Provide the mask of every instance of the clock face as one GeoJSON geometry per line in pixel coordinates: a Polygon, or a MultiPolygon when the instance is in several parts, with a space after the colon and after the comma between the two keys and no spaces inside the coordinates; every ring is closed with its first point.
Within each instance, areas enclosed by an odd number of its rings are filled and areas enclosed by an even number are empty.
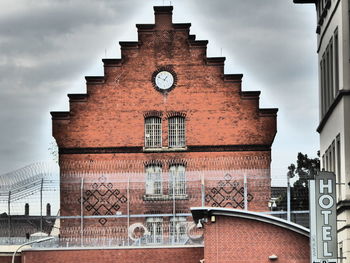
{"type": "Polygon", "coordinates": [[[164,70],[157,73],[154,80],[157,88],[164,91],[168,90],[173,87],[174,83],[174,78],[173,74],[168,71],[164,70]]]}

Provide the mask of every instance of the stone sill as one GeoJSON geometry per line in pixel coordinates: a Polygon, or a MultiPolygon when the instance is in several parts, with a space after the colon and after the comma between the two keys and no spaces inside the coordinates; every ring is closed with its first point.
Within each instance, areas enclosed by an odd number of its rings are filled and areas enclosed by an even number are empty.
{"type": "Polygon", "coordinates": [[[169,147],[153,148],[149,148],[143,147],[143,151],[146,152],[171,152],[182,151],[186,151],[187,149],[187,147],[178,147],[180,148],[173,147],[169,147]]]}
{"type": "Polygon", "coordinates": [[[177,200],[188,200],[188,196],[187,194],[175,195],[175,199],[172,195],[166,195],[158,194],[160,195],[152,194],[147,194],[149,195],[144,195],[143,198],[144,201],[170,201],[174,199],[177,200]]]}

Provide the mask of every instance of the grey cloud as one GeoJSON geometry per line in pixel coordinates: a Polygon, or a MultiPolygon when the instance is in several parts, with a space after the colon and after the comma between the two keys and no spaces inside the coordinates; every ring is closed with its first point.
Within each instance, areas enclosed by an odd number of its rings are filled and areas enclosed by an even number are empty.
{"type": "MultiPolygon", "coordinates": [[[[153,21],[152,4],[158,4],[162,1],[151,3],[141,0],[73,0],[6,0],[12,8],[0,10],[0,123],[5,124],[0,127],[0,174],[37,160],[49,157],[47,149],[51,131],[49,111],[62,109],[57,104],[61,101],[67,101],[65,94],[71,92],[73,83],[85,84],[83,78],[86,71],[94,66],[101,68],[100,56],[108,46],[114,44],[118,50],[117,41],[130,39],[119,39],[119,35],[132,30],[136,36],[133,15],[141,14],[136,23],[149,23],[153,21]]],[[[227,64],[234,62],[234,68],[226,68],[227,73],[245,73],[243,87],[250,90],[261,89],[261,104],[267,107],[279,107],[278,132],[273,149],[284,153],[280,155],[274,152],[277,173],[282,173],[279,167],[284,167],[295,159],[298,150],[306,149],[310,155],[317,147],[315,129],[317,121],[317,77],[313,10],[305,6],[294,5],[292,1],[270,0],[222,0],[218,1],[204,0],[179,1],[174,0],[174,15],[178,22],[191,22],[193,26],[191,33],[195,33],[199,39],[208,39],[210,44],[223,48],[224,54],[228,57],[227,64]],[[305,141],[311,141],[308,147],[297,147],[305,145],[305,141]],[[288,138],[295,138],[295,143],[291,144],[288,138]]]]}

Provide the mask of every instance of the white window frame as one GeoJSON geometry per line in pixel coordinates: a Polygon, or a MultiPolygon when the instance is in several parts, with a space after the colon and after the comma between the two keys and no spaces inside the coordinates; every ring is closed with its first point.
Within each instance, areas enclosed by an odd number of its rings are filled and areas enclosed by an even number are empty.
{"type": "Polygon", "coordinates": [[[145,132],[145,148],[161,148],[162,146],[162,120],[160,117],[152,116],[153,117],[149,117],[145,118],[145,128],[144,126],[145,132]]]}
{"type": "Polygon", "coordinates": [[[146,226],[149,232],[149,236],[147,236],[147,243],[152,244],[158,244],[163,242],[163,218],[161,217],[150,217],[146,219],[146,226]]]}
{"type": "Polygon", "coordinates": [[[187,241],[187,237],[186,228],[187,222],[186,217],[177,216],[175,217],[171,217],[169,226],[170,240],[171,243],[183,244],[187,241]]]}
{"type": "Polygon", "coordinates": [[[185,118],[181,116],[176,116],[168,118],[168,146],[171,148],[184,148],[186,145],[185,130],[185,118]]]}
{"type": "Polygon", "coordinates": [[[147,166],[146,167],[146,195],[160,195],[163,193],[162,188],[162,166],[158,164],[151,164],[147,166]]]}
{"type": "Polygon", "coordinates": [[[182,164],[174,164],[169,167],[169,195],[172,196],[174,192],[175,196],[183,195],[186,195],[186,169],[184,165],[182,164]]]}

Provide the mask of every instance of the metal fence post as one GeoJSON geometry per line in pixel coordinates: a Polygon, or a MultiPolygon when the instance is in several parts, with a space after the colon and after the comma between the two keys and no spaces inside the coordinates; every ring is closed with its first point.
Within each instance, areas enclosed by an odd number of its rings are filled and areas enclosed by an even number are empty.
{"type": "Polygon", "coordinates": [[[127,243],[129,247],[130,244],[130,240],[128,235],[128,231],[130,226],[130,175],[128,176],[127,193],[127,232],[126,230],[127,236],[127,243]]]}
{"type": "Polygon", "coordinates": [[[287,221],[291,221],[291,195],[290,182],[290,178],[287,174],[287,221]]]}
{"type": "Polygon", "coordinates": [[[205,175],[201,174],[201,203],[203,208],[205,205],[205,185],[204,176],[205,175]]]}
{"type": "Polygon", "coordinates": [[[43,181],[44,183],[43,179],[44,181],[43,177],[41,180],[40,195],[40,232],[43,233],[43,217],[42,210],[43,206],[42,208],[43,204],[43,181]]]}
{"type": "Polygon", "coordinates": [[[248,210],[248,189],[247,178],[246,174],[244,174],[244,210],[248,210]]]}
{"type": "Polygon", "coordinates": [[[11,204],[10,206],[11,202],[11,191],[9,191],[8,196],[8,232],[9,244],[11,240],[11,206],[10,208],[11,204]]]}
{"type": "Polygon", "coordinates": [[[172,189],[173,195],[173,221],[171,226],[170,224],[170,230],[172,227],[172,233],[169,234],[172,234],[172,244],[176,243],[175,242],[175,233],[176,217],[175,218],[176,211],[175,194],[175,180],[176,173],[172,173],[171,180],[172,178],[172,185],[173,191],[172,189]]]}
{"type": "Polygon", "coordinates": [[[83,229],[83,222],[84,224],[83,219],[83,195],[84,183],[84,179],[82,176],[81,180],[80,193],[80,205],[81,213],[80,211],[81,217],[81,221],[80,232],[81,246],[84,246],[83,240],[84,236],[83,229]]]}

